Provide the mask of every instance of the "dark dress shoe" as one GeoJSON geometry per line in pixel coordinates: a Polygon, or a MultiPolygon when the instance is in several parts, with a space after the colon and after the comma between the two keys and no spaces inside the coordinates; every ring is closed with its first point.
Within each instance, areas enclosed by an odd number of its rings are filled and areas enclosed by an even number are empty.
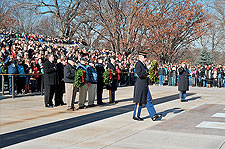
{"type": "Polygon", "coordinates": [[[95,107],[97,105],[93,104],[91,105],[86,106],[88,107],[95,107]]]}
{"type": "Polygon", "coordinates": [[[101,103],[97,103],[97,105],[105,105],[107,103],[102,102],[101,103]]]}
{"type": "Polygon", "coordinates": [[[181,102],[188,102],[188,100],[181,100],[181,102]]]}
{"type": "Polygon", "coordinates": [[[133,117],[133,119],[139,121],[143,121],[143,118],[142,118],[138,116],[139,117],[133,117]]]}
{"type": "Polygon", "coordinates": [[[156,119],[161,119],[162,118],[162,114],[155,114],[152,119],[154,121],[158,120],[156,119]]]}
{"type": "Polygon", "coordinates": [[[117,101],[111,101],[113,102],[108,102],[110,103],[117,104],[119,102],[117,101]]]}
{"type": "Polygon", "coordinates": [[[78,107],[78,109],[84,109],[88,108],[84,105],[85,106],[78,107]]]}
{"type": "Polygon", "coordinates": [[[66,103],[62,103],[60,104],[61,106],[66,105],[66,103]]]}
{"type": "Polygon", "coordinates": [[[68,111],[75,111],[77,109],[73,108],[69,108],[69,109],[66,110],[68,111]]]}
{"type": "Polygon", "coordinates": [[[53,108],[53,105],[46,104],[45,107],[49,108],[53,108]]]}

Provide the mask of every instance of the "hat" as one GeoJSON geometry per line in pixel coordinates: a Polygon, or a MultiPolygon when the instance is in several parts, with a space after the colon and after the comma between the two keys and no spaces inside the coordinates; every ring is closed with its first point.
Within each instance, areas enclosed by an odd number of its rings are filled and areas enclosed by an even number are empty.
{"type": "Polygon", "coordinates": [[[145,52],[140,51],[139,50],[138,55],[141,55],[146,56],[148,54],[145,52]]]}
{"type": "Polygon", "coordinates": [[[147,58],[147,53],[145,52],[140,51],[139,50],[138,55],[141,55],[145,57],[143,58],[147,58]]]}
{"type": "Polygon", "coordinates": [[[186,64],[188,62],[186,61],[182,61],[181,64],[186,64]]]}
{"type": "Polygon", "coordinates": [[[87,61],[88,60],[84,57],[83,57],[79,60],[83,61],[87,61]]]}

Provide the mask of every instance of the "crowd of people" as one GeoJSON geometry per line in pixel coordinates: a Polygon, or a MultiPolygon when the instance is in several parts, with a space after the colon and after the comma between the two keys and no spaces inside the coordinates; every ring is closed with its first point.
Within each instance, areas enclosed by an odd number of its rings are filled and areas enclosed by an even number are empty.
{"type": "MultiPolygon", "coordinates": [[[[225,66],[219,65],[206,65],[202,66],[202,65],[197,66],[193,66],[187,65],[188,72],[189,86],[198,87],[208,87],[206,88],[215,87],[219,87],[217,88],[225,87],[225,66]]],[[[177,86],[177,85],[179,81],[178,70],[179,66],[177,65],[168,65],[170,66],[165,65],[161,65],[159,69],[158,70],[159,80],[159,84],[162,85],[167,84],[165,85],[173,86],[177,86]]]]}
{"type": "MultiPolygon", "coordinates": [[[[64,38],[54,38],[47,36],[32,34],[22,34],[4,31],[0,31],[0,46],[1,50],[0,55],[0,74],[20,74],[19,76],[15,76],[15,83],[12,85],[12,76],[8,76],[9,92],[12,95],[12,86],[15,86],[17,94],[28,94],[38,92],[40,92],[42,83],[44,84],[45,92],[45,107],[53,107],[52,98],[55,93],[55,106],[67,104],[69,110],[74,110],[74,105],[73,105],[78,88],[74,84],[75,71],[79,69],[85,70],[87,74],[87,83],[83,86],[79,88],[79,108],[86,108],[85,103],[87,97],[88,99],[88,106],[93,106],[94,104],[95,95],[97,92],[97,104],[104,104],[102,101],[102,91],[105,86],[103,80],[103,74],[106,69],[110,68],[116,72],[114,81],[114,85],[109,87],[110,102],[115,102],[115,93],[117,86],[121,86],[134,85],[137,77],[135,73],[135,65],[138,57],[126,52],[115,52],[105,49],[96,49],[88,47],[86,42],[79,38],[74,39],[64,38]],[[66,93],[66,99],[61,98],[64,93],[66,93]]],[[[189,86],[208,87],[225,87],[225,80],[224,76],[225,72],[225,66],[219,65],[208,65],[200,66],[188,66],[189,76],[189,86]]],[[[157,72],[159,80],[156,84],[162,85],[177,86],[179,80],[178,69],[179,65],[161,65],[157,72]]],[[[150,60],[148,63],[150,68],[150,60]]]]}

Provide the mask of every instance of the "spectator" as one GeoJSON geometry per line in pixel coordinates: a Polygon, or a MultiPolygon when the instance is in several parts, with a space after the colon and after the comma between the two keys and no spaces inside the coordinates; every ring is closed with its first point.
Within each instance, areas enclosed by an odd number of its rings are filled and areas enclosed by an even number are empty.
{"type": "Polygon", "coordinates": [[[165,74],[166,74],[165,70],[162,65],[161,65],[158,71],[159,79],[159,83],[162,87],[163,86],[164,78],[165,74]]]}
{"type": "Polygon", "coordinates": [[[65,94],[67,106],[67,110],[70,111],[74,111],[75,109],[74,104],[76,96],[77,88],[74,83],[75,73],[75,61],[77,61],[73,58],[71,58],[68,60],[68,64],[65,66],[64,70],[64,74],[65,90],[65,94]]]}
{"type": "MultiPolygon", "coordinates": [[[[25,89],[25,82],[26,76],[25,75],[21,75],[17,77],[17,94],[21,94],[26,92],[24,91],[25,89]]],[[[24,69],[22,60],[19,60],[17,66],[19,75],[20,74],[25,74],[25,70],[24,69]]]]}
{"type": "MultiPolygon", "coordinates": [[[[79,108],[77,109],[82,109],[86,108],[85,103],[87,97],[87,93],[88,87],[86,82],[82,87],[79,88],[79,101],[78,105],[79,103],[79,108]]],[[[83,57],[83,59],[82,57],[80,63],[76,68],[76,70],[81,69],[85,71],[86,71],[86,75],[87,73],[87,59],[83,57]]]]}
{"type": "Polygon", "coordinates": [[[97,74],[95,66],[94,68],[95,64],[94,60],[90,60],[89,65],[87,67],[87,74],[88,90],[88,106],[91,107],[95,106],[94,103],[94,101],[97,89],[97,74]]]}
{"type": "MultiPolygon", "coordinates": [[[[11,56],[10,54],[9,59],[8,57],[4,63],[5,63],[5,64],[8,68],[8,74],[17,74],[18,72],[16,65],[17,67],[17,63],[12,54],[11,56]]],[[[12,94],[12,87],[13,85],[15,90],[16,75],[14,78],[14,84],[12,84],[12,77],[11,75],[7,76],[9,77],[9,92],[11,96],[12,94]]]]}
{"type": "Polygon", "coordinates": [[[95,68],[96,66],[96,69],[98,78],[97,79],[97,103],[98,105],[102,105],[106,103],[102,102],[102,97],[104,84],[103,79],[103,74],[105,71],[102,60],[102,57],[99,57],[98,60],[98,64],[96,64],[95,68]]]}
{"type": "Polygon", "coordinates": [[[56,89],[55,100],[56,101],[55,106],[64,105],[66,104],[63,101],[63,93],[65,93],[65,84],[63,78],[64,80],[64,66],[61,61],[61,59],[58,59],[57,62],[56,66],[57,72],[57,82],[56,87],[57,85],[56,89]]]}
{"type": "MultiPolygon", "coordinates": [[[[45,107],[53,107],[53,104],[52,99],[54,95],[56,90],[57,78],[57,73],[56,66],[54,62],[54,56],[53,54],[49,54],[48,56],[48,60],[44,63],[44,79],[45,91],[45,95],[44,99],[45,103],[45,107]]],[[[57,103],[56,98],[55,99],[55,103],[57,103]]]]}

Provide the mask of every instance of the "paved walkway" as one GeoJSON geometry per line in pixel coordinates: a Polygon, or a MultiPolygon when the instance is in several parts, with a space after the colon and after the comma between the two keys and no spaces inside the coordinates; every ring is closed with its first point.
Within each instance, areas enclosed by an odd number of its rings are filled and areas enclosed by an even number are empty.
{"type": "MultiPolygon", "coordinates": [[[[0,100],[0,148],[25,149],[52,149],[60,148],[71,149],[90,149],[94,148],[119,149],[172,149],[225,149],[225,89],[210,88],[191,88],[188,94],[189,103],[180,102],[177,90],[177,87],[167,87],[151,86],[150,88],[153,98],[153,102],[157,111],[163,114],[162,120],[154,122],[149,118],[146,107],[142,111],[141,115],[145,120],[142,122],[132,120],[132,113],[134,106],[132,101],[133,91],[133,87],[127,87],[119,88],[116,94],[116,100],[120,102],[117,104],[108,104],[104,106],[99,106],[80,110],[72,112],[66,112],[66,106],[51,108],[45,108],[43,102],[43,96],[26,97],[22,97],[14,99],[8,99],[0,100]]],[[[104,101],[108,103],[108,92],[104,90],[104,101]]]]}

